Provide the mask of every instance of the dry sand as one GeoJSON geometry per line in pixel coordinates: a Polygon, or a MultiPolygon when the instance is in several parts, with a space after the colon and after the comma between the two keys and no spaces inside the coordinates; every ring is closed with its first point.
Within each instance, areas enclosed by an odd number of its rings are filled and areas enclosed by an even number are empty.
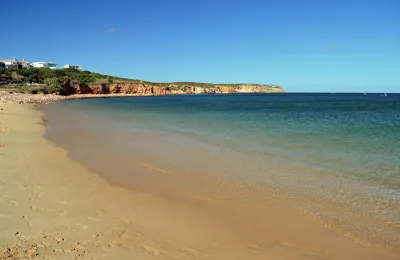
{"type": "Polygon", "coordinates": [[[350,238],[324,227],[314,220],[277,201],[273,201],[268,209],[251,209],[252,219],[234,218],[234,214],[248,209],[240,206],[233,211],[227,210],[216,213],[218,204],[207,207],[190,207],[188,203],[181,203],[148,194],[128,190],[111,185],[79,164],[68,159],[67,152],[43,138],[45,128],[41,123],[41,114],[33,109],[33,105],[0,104],[0,168],[0,259],[187,259],[386,259],[400,259],[396,251],[370,247],[356,243],[350,238]],[[231,214],[233,220],[223,224],[222,218],[229,219],[231,214]],[[255,232],[245,233],[243,230],[255,232]]]}

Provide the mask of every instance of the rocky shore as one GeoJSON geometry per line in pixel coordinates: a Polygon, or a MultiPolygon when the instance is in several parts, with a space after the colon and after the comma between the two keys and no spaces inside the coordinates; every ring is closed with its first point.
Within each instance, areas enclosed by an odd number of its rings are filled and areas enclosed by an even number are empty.
{"type": "Polygon", "coordinates": [[[38,95],[22,93],[16,93],[10,92],[0,91],[0,103],[21,103],[19,104],[26,103],[44,103],[53,102],[53,101],[65,99],[66,97],[58,95],[38,95]]]}
{"type": "Polygon", "coordinates": [[[66,96],[59,95],[55,94],[46,94],[48,95],[40,94],[15,93],[11,93],[3,91],[0,91],[0,103],[6,103],[29,104],[39,104],[48,103],[60,100],[74,99],[93,98],[116,97],[120,97],[139,96],[136,94],[77,94],[66,96]]]}

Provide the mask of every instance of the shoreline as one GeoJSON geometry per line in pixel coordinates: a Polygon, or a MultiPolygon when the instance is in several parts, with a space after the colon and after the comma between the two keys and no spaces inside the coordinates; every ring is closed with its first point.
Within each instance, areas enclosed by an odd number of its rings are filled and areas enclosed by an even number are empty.
{"type": "MultiPolygon", "coordinates": [[[[38,94],[14,93],[9,93],[4,91],[0,91],[0,103],[9,104],[44,104],[62,100],[80,99],[93,98],[104,98],[127,97],[133,97],[146,96],[146,95],[132,94],[76,94],[65,96],[54,94],[48,94],[44,95],[38,94]]],[[[147,95],[148,96],[154,96],[152,95],[147,95]]]]}
{"type": "MultiPolygon", "coordinates": [[[[67,151],[55,145],[43,137],[45,127],[41,121],[42,114],[29,105],[8,105],[0,104],[0,132],[0,162],[5,168],[0,184],[0,190],[4,198],[0,203],[2,209],[0,227],[0,256],[13,259],[24,256],[33,257],[63,258],[69,255],[77,259],[123,259],[135,257],[142,259],[230,259],[308,259],[352,259],[356,258],[371,259],[399,259],[398,255],[377,249],[354,243],[350,238],[337,234],[313,220],[309,219],[300,213],[290,209],[277,200],[272,200],[270,208],[266,209],[268,219],[256,217],[252,220],[270,223],[262,229],[250,230],[249,237],[243,235],[232,224],[239,224],[234,222],[223,224],[220,220],[231,218],[233,208],[227,207],[218,219],[211,211],[202,210],[218,208],[218,204],[195,198],[188,204],[173,201],[144,192],[128,190],[110,184],[95,173],[91,172],[80,164],[69,159],[67,151]],[[189,204],[194,201],[200,203],[204,208],[189,204]]],[[[246,207],[238,207],[235,212],[252,211],[246,207]]],[[[246,219],[238,219],[243,226],[247,226],[246,219]]]]}
{"type": "MultiPolygon", "coordinates": [[[[220,247],[214,240],[230,241],[234,233],[219,226],[210,219],[175,203],[143,193],[130,191],[110,184],[78,163],[71,161],[68,157],[68,152],[52,144],[43,137],[45,128],[41,121],[41,114],[31,105],[2,104],[0,112],[1,150],[0,163],[3,167],[0,189],[2,196],[0,203],[0,259],[40,258],[55,259],[67,257],[77,259],[126,259],[130,258],[149,259],[162,255],[164,259],[181,259],[194,258],[215,250],[220,247]]],[[[235,252],[243,256],[245,251],[235,252]]]]}
{"type": "MultiPolygon", "coordinates": [[[[254,154],[248,154],[224,145],[220,146],[193,136],[172,131],[158,130],[150,125],[140,129],[133,130],[134,124],[143,125],[139,118],[130,124],[123,123],[118,120],[108,120],[113,113],[107,114],[107,108],[103,110],[100,106],[101,116],[88,109],[84,114],[86,101],[76,103],[78,110],[74,109],[74,105],[61,102],[38,107],[48,121],[48,130],[45,137],[68,151],[71,159],[81,163],[90,170],[97,173],[111,183],[133,190],[138,190],[162,197],[188,203],[187,196],[217,202],[223,201],[231,205],[247,205],[252,202],[254,206],[265,207],[272,196],[279,197],[278,203],[289,204],[338,233],[351,237],[357,242],[380,247],[398,247],[398,241],[396,233],[396,205],[399,205],[395,197],[396,191],[363,180],[351,175],[332,170],[314,168],[271,155],[267,157],[254,154]],[[102,125],[110,125],[104,133],[102,125]],[[390,209],[376,205],[392,205],[390,209]],[[386,216],[381,216],[382,212],[386,212],[386,216]],[[347,192],[337,194],[342,190],[347,192]]],[[[242,216],[249,223],[251,216],[242,216]]],[[[256,229],[264,228],[261,223],[256,229]]],[[[241,229],[247,229],[251,225],[247,225],[241,229]]],[[[266,219],[269,213],[263,212],[266,219]]],[[[130,117],[124,117],[127,122],[130,117]]],[[[239,228],[240,223],[234,226],[239,228]]]]}
{"type": "MultiPolygon", "coordinates": [[[[55,94],[36,94],[16,93],[10,92],[0,91],[0,103],[7,104],[45,104],[58,101],[65,100],[81,99],[96,98],[106,98],[129,97],[134,97],[157,96],[161,96],[184,95],[196,95],[194,94],[187,93],[171,94],[127,94],[123,93],[111,94],[113,93],[107,94],[74,94],[66,96],[59,95],[55,94]]],[[[233,94],[235,93],[219,93],[222,94],[233,94]]],[[[214,95],[216,94],[205,93],[201,94],[207,94],[214,95]]],[[[239,92],[235,94],[245,94],[247,93],[239,93],[239,92]]],[[[268,94],[274,94],[273,92],[268,94]]]]}

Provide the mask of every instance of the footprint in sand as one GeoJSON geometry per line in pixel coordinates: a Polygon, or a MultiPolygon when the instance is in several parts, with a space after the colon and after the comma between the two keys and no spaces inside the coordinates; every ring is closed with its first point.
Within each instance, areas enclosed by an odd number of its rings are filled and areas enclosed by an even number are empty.
{"type": "Polygon", "coordinates": [[[129,237],[129,235],[127,233],[123,232],[119,235],[119,238],[124,239],[130,238],[129,237]]]}
{"type": "Polygon", "coordinates": [[[37,253],[38,249],[39,248],[35,245],[32,245],[32,247],[30,247],[25,251],[29,258],[33,258],[38,256],[39,254],[37,253]]]}
{"type": "Polygon", "coordinates": [[[124,242],[120,241],[113,241],[113,243],[115,243],[119,248],[123,248],[129,250],[131,250],[136,247],[134,245],[130,245],[124,242]]]}
{"type": "Polygon", "coordinates": [[[159,256],[160,254],[158,250],[152,247],[146,245],[142,245],[141,248],[146,251],[150,254],[154,256],[159,256]]]}
{"type": "MultiPolygon", "coordinates": [[[[20,188],[27,189],[29,188],[27,184],[23,183],[22,183],[18,185],[20,188]]],[[[14,183],[19,183],[17,182],[16,182],[14,183]]]]}
{"type": "Polygon", "coordinates": [[[144,235],[140,232],[136,232],[135,235],[136,237],[140,237],[144,235]]]}
{"type": "Polygon", "coordinates": [[[250,246],[249,245],[249,250],[254,253],[264,253],[262,252],[270,250],[275,247],[279,247],[279,245],[277,241],[271,241],[273,242],[262,244],[254,244],[250,246]]]}
{"type": "Polygon", "coordinates": [[[65,238],[59,237],[60,236],[55,236],[54,239],[57,243],[60,243],[65,241],[65,238]]]}
{"type": "Polygon", "coordinates": [[[40,211],[44,211],[44,208],[35,206],[33,205],[31,205],[30,208],[32,210],[40,211]]]}
{"type": "Polygon", "coordinates": [[[41,241],[41,245],[43,245],[45,247],[49,247],[50,245],[50,244],[44,241],[41,241]]]}
{"type": "Polygon", "coordinates": [[[85,248],[85,246],[87,246],[89,241],[85,240],[84,241],[76,242],[72,243],[71,245],[73,249],[80,250],[84,250],[85,248]]]}
{"type": "Polygon", "coordinates": [[[17,204],[19,203],[14,200],[7,200],[6,203],[14,205],[19,205],[17,204]]]}
{"type": "Polygon", "coordinates": [[[195,257],[198,255],[198,252],[195,250],[191,248],[181,248],[178,250],[190,256],[195,257]]]}
{"type": "Polygon", "coordinates": [[[27,215],[23,215],[22,218],[22,220],[26,221],[26,222],[29,228],[30,227],[34,224],[30,221],[28,221],[28,217],[29,218],[27,215]]]}

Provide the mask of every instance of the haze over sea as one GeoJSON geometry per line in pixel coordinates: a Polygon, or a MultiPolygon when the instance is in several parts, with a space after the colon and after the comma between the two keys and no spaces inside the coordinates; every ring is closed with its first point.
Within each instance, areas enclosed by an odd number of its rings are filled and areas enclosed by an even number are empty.
{"type": "MultiPolygon", "coordinates": [[[[164,173],[178,173],[182,176],[193,176],[210,175],[227,181],[233,180],[274,191],[280,196],[293,198],[290,203],[308,212],[328,225],[338,230],[350,233],[361,240],[392,246],[399,246],[400,199],[400,94],[321,94],[308,93],[290,94],[277,94],[188,95],[74,100],[59,102],[40,107],[49,121],[46,136],[71,152],[70,156],[113,182],[130,187],[138,184],[129,183],[128,179],[137,172],[133,164],[164,173]]],[[[258,195],[248,200],[263,200],[258,195]]]]}

